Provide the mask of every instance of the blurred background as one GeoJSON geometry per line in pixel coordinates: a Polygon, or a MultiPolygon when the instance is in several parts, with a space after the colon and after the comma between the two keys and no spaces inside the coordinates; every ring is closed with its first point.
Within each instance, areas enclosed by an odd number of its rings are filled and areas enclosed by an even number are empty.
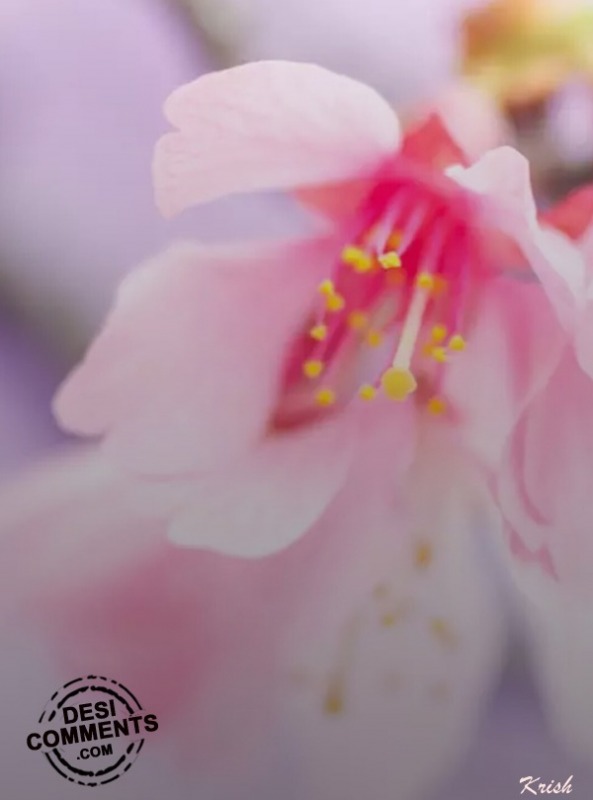
{"type": "MultiPolygon", "coordinates": [[[[169,91],[207,71],[263,57],[313,61],[360,79],[380,89],[406,122],[433,107],[441,111],[453,135],[460,135],[475,155],[494,143],[511,142],[530,157],[538,200],[542,207],[593,177],[593,5],[573,0],[175,0],[0,0],[0,478],[14,473],[64,441],[51,419],[50,402],[56,387],[81,354],[109,308],[116,286],[128,269],[175,238],[228,239],[287,233],[302,224],[297,209],[284,197],[264,196],[258,202],[224,201],[165,223],[153,204],[150,164],[153,144],[166,127],[160,109],[169,91]]],[[[577,770],[546,735],[538,703],[519,650],[507,672],[467,767],[441,797],[501,799],[526,771],[564,778],[577,770]]],[[[588,783],[578,767],[581,785],[588,783]]]]}

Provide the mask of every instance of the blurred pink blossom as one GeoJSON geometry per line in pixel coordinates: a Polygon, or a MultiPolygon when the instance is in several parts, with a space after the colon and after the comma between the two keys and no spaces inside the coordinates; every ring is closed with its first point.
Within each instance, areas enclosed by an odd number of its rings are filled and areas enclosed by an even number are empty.
{"type": "MultiPolygon", "coordinates": [[[[288,793],[295,798],[388,798],[397,784],[400,800],[421,796],[438,786],[464,753],[500,664],[502,640],[501,620],[488,573],[482,570],[471,533],[473,512],[465,500],[474,483],[471,466],[446,447],[448,470],[434,484],[435,444],[417,464],[389,525],[358,499],[357,489],[371,485],[376,464],[377,430],[331,510],[297,545],[265,560],[241,560],[167,545],[162,523],[130,501],[124,476],[97,456],[76,456],[40,470],[27,481],[7,487],[1,498],[3,641],[23,658],[32,639],[62,680],[86,671],[116,676],[152,705],[162,725],[145,758],[164,762],[173,787],[186,780],[191,792],[229,799],[272,798],[288,793]],[[434,560],[418,556],[415,539],[426,530],[433,531],[434,560]],[[441,512],[445,498],[449,512],[444,524],[441,512]],[[397,527],[407,527],[403,546],[397,527]],[[407,529],[409,514],[417,527],[407,529]]],[[[35,784],[35,772],[24,769],[25,747],[16,759],[3,762],[2,785],[12,788],[15,800],[27,798],[35,784]]],[[[120,800],[135,796],[145,768],[139,764],[115,795],[120,800]]],[[[149,800],[160,798],[158,784],[141,795],[149,800]]]]}
{"type": "Polygon", "coordinates": [[[537,565],[566,589],[590,596],[592,563],[590,497],[593,490],[593,469],[590,464],[592,451],[590,433],[593,429],[593,226],[593,186],[573,192],[564,203],[543,217],[548,223],[557,227],[547,235],[560,237],[559,229],[569,234],[583,254],[584,271],[573,273],[571,282],[573,294],[572,313],[563,316],[565,336],[564,346],[558,355],[549,379],[526,407],[506,449],[504,467],[501,473],[499,492],[514,548],[525,561],[537,565]]]}

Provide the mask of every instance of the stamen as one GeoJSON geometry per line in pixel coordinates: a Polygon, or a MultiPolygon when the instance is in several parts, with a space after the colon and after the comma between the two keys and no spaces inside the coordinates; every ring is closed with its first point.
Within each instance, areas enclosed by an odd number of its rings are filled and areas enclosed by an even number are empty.
{"type": "Polygon", "coordinates": [[[459,334],[455,334],[449,339],[448,346],[450,350],[457,351],[462,351],[466,348],[466,343],[463,337],[459,334]]]}
{"type": "Polygon", "coordinates": [[[441,296],[448,288],[449,284],[447,280],[441,275],[435,275],[434,278],[433,292],[435,296],[441,296]]]}
{"type": "Polygon", "coordinates": [[[437,347],[432,347],[430,351],[430,355],[433,359],[439,363],[447,363],[447,352],[445,348],[441,346],[435,346],[437,347]]]}
{"type": "Polygon", "coordinates": [[[332,680],[325,695],[324,704],[324,709],[327,714],[333,716],[341,714],[344,709],[344,688],[341,680],[332,680]]]}
{"type": "Polygon", "coordinates": [[[433,549],[430,543],[423,541],[418,543],[415,549],[414,556],[414,564],[417,570],[423,570],[427,568],[431,565],[434,556],[433,549]]]}
{"type": "Polygon", "coordinates": [[[455,631],[445,619],[441,617],[436,617],[430,620],[430,631],[433,637],[444,647],[449,649],[453,649],[458,646],[458,637],[455,631]]]}
{"type": "Polygon", "coordinates": [[[446,402],[442,397],[438,396],[434,396],[428,401],[427,406],[429,412],[437,416],[443,414],[446,410],[447,406],[446,402]]]}
{"type": "Polygon", "coordinates": [[[432,340],[435,344],[439,344],[445,340],[447,336],[447,329],[445,325],[441,324],[437,324],[432,328],[431,335],[432,340]]]}
{"type": "Polygon", "coordinates": [[[404,239],[404,235],[402,231],[396,230],[391,233],[387,240],[386,244],[389,249],[394,250],[399,250],[404,239]]]}
{"type": "Polygon", "coordinates": [[[347,321],[350,328],[354,330],[363,330],[367,326],[368,322],[368,316],[363,312],[358,310],[354,310],[348,315],[348,319],[347,321]]]}
{"type": "Polygon", "coordinates": [[[330,406],[334,404],[336,400],[336,396],[334,391],[328,388],[323,388],[318,391],[315,396],[315,399],[318,405],[325,407],[330,406]]]}
{"type": "Polygon", "coordinates": [[[318,289],[318,291],[323,295],[328,296],[332,296],[335,292],[335,287],[333,281],[329,279],[323,280],[318,289]]]}
{"type": "Polygon", "coordinates": [[[381,624],[383,627],[390,628],[395,626],[398,620],[397,615],[393,612],[389,611],[384,613],[381,617],[381,624]]]}
{"type": "Polygon", "coordinates": [[[432,291],[435,286],[435,279],[433,275],[424,272],[419,274],[416,281],[416,285],[420,288],[424,289],[428,291],[432,291]]]}
{"type": "Polygon", "coordinates": [[[376,396],[376,391],[375,387],[369,384],[364,384],[366,385],[361,386],[358,393],[360,398],[364,400],[369,401],[373,400],[376,396]]]}
{"type": "Polygon", "coordinates": [[[370,330],[366,336],[366,342],[369,346],[374,347],[378,347],[382,344],[383,336],[381,332],[377,330],[370,330]]]}
{"type": "Polygon", "coordinates": [[[425,204],[421,204],[416,207],[412,216],[405,224],[405,229],[398,244],[394,249],[397,249],[402,257],[406,251],[417,236],[424,223],[429,207],[425,204]]]}
{"type": "Polygon", "coordinates": [[[422,321],[428,302],[430,298],[429,293],[422,289],[416,291],[413,296],[404,322],[395,356],[393,360],[393,367],[405,370],[409,369],[415,347],[422,325],[422,321]]]}
{"type": "Polygon", "coordinates": [[[347,264],[353,267],[356,272],[361,273],[365,273],[371,270],[373,265],[373,259],[369,254],[360,248],[355,246],[350,245],[345,247],[342,253],[342,261],[347,264]]]}
{"type": "Polygon", "coordinates": [[[345,300],[343,296],[339,294],[335,293],[327,296],[326,301],[326,309],[330,312],[338,312],[342,310],[345,306],[345,300]]]}
{"type": "Polygon", "coordinates": [[[319,360],[314,359],[306,361],[303,365],[303,372],[305,376],[311,379],[317,378],[322,373],[324,368],[324,364],[319,360]]]}
{"type": "Polygon", "coordinates": [[[323,341],[327,336],[328,330],[326,324],[318,324],[310,330],[309,334],[314,340],[319,341],[323,341]]]}
{"type": "Polygon", "coordinates": [[[384,372],[381,381],[382,388],[387,396],[391,399],[399,401],[405,400],[409,394],[413,393],[417,387],[416,381],[409,369],[404,369],[393,367],[384,372]]]}
{"type": "Polygon", "coordinates": [[[401,268],[402,264],[401,259],[399,255],[394,249],[388,252],[381,255],[378,259],[382,267],[386,270],[393,269],[397,269],[401,268]]]}

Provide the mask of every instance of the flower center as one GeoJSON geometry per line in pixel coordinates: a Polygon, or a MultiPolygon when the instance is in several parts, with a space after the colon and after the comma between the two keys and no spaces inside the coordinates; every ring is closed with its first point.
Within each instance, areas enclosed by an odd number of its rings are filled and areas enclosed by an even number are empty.
{"type": "Polygon", "coordinates": [[[468,298],[481,263],[471,224],[473,208],[466,193],[446,179],[420,181],[417,175],[402,175],[379,182],[353,226],[356,234],[350,238],[328,276],[319,287],[318,300],[306,330],[295,346],[284,385],[295,405],[304,400],[321,407],[347,403],[356,398],[371,402],[379,392],[396,401],[403,401],[413,395],[436,415],[446,411],[446,402],[440,392],[443,367],[465,347],[463,330],[468,298]]]}

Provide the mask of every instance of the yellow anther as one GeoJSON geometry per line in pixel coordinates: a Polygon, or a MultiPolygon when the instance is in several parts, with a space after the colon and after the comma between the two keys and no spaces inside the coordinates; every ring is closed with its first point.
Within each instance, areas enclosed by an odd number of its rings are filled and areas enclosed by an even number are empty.
{"type": "Polygon", "coordinates": [[[324,364],[319,360],[309,360],[303,363],[303,372],[308,378],[313,379],[318,377],[322,373],[324,368],[324,364]]]}
{"type": "Polygon", "coordinates": [[[334,404],[336,399],[335,392],[329,388],[325,388],[320,390],[316,393],[315,398],[318,405],[326,407],[334,404]]]}
{"type": "Polygon", "coordinates": [[[322,324],[318,324],[312,328],[309,332],[310,337],[318,341],[323,341],[327,336],[328,329],[326,325],[322,324]]]}
{"type": "Polygon", "coordinates": [[[376,391],[375,387],[369,384],[364,384],[366,385],[361,386],[358,392],[360,398],[369,401],[374,399],[376,395],[376,391]]]}
{"type": "Polygon", "coordinates": [[[433,550],[431,545],[427,542],[421,542],[417,544],[414,554],[414,565],[420,571],[429,567],[433,560],[433,550]]]}
{"type": "Polygon", "coordinates": [[[348,324],[351,329],[356,330],[362,330],[367,326],[368,322],[368,318],[366,314],[362,311],[354,310],[348,316],[348,324]]]}
{"type": "Polygon", "coordinates": [[[326,301],[326,309],[331,312],[338,312],[342,310],[345,306],[345,299],[339,294],[335,293],[327,296],[326,301]]]}
{"type": "Polygon", "coordinates": [[[318,290],[322,294],[326,296],[331,296],[335,293],[335,288],[334,283],[329,279],[325,279],[320,285],[318,290]]]}
{"type": "Polygon", "coordinates": [[[329,715],[338,715],[342,713],[344,709],[344,697],[343,688],[341,682],[334,682],[333,680],[328,689],[324,699],[324,710],[329,715]]]}
{"type": "Polygon", "coordinates": [[[402,243],[404,236],[402,231],[395,231],[390,234],[386,244],[389,248],[393,250],[398,250],[402,243]]]}
{"type": "Polygon", "coordinates": [[[434,396],[428,401],[427,406],[429,412],[435,415],[440,415],[445,412],[447,407],[446,402],[444,399],[438,396],[434,396]]]}
{"type": "Polygon", "coordinates": [[[383,340],[382,332],[375,330],[370,330],[367,334],[365,339],[367,344],[372,347],[376,347],[380,346],[383,340]]]}
{"type": "Polygon", "coordinates": [[[409,395],[415,391],[417,387],[417,383],[412,373],[407,369],[392,367],[384,372],[381,381],[382,388],[387,396],[391,399],[399,401],[405,400],[409,395]]]}
{"type": "Polygon", "coordinates": [[[440,617],[434,617],[430,622],[430,630],[433,637],[443,646],[450,649],[455,648],[458,644],[458,636],[454,630],[446,620],[440,617]]]}
{"type": "Polygon", "coordinates": [[[343,262],[353,267],[356,272],[363,273],[370,271],[373,265],[373,260],[370,255],[360,248],[351,245],[345,247],[342,253],[342,258],[343,262]]]}
{"type": "Polygon", "coordinates": [[[447,359],[447,353],[446,348],[441,346],[437,346],[431,348],[430,354],[433,359],[439,363],[446,363],[447,359]]]}
{"type": "Polygon", "coordinates": [[[435,285],[435,281],[434,276],[427,273],[420,273],[417,278],[416,282],[418,287],[428,290],[433,290],[435,285]]]}
{"type": "Polygon", "coordinates": [[[466,343],[463,337],[459,334],[454,334],[450,339],[448,343],[449,350],[458,351],[462,351],[466,348],[466,343]]]}
{"type": "Polygon", "coordinates": [[[401,259],[399,255],[396,251],[392,250],[381,255],[378,259],[382,267],[387,270],[392,269],[399,269],[402,264],[401,259]]]}
{"type": "Polygon", "coordinates": [[[448,331],[445,325],[441,324],[436,324],[432,329],[431,334],[431,338],[433,342],[438,344],[442,342],[446,339],[448,331]]]}

